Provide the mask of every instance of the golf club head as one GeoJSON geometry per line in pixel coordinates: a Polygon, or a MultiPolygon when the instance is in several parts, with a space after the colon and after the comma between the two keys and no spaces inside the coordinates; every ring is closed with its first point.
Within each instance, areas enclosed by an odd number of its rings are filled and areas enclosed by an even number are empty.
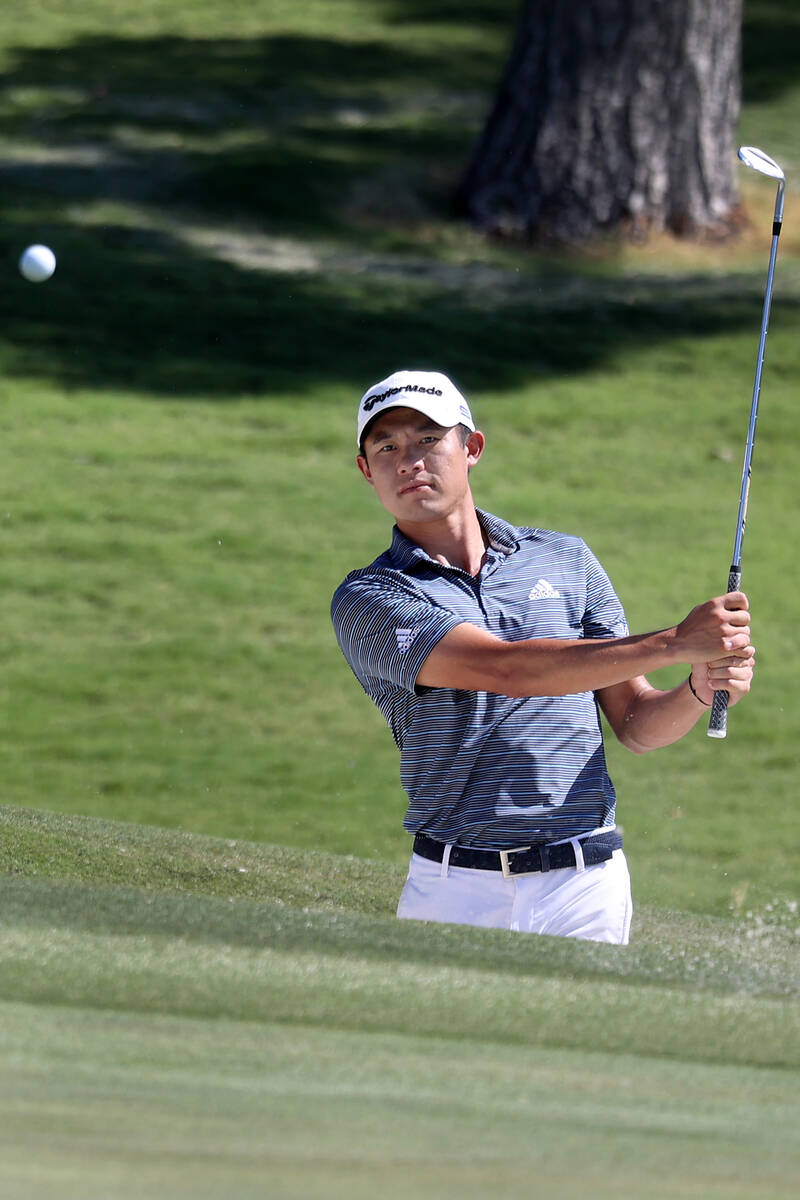
{"type": "Polygon", "coordinates": [[[759,148],[751,146],[741,146],[738,151],[738,157],[745,165],[763,174],[782,182],[785,180],[784,172],[777,162],[759,148]]]}
{"type": "Polygon", "coordinates": [[[779,233],[783,218],[785,179],[784,171],[777,162],[759,148],[751,146],[741,146],[738,151],[738,158],[748,167],[760,173],[776,180],[778,184],[775,206],[773,231],[775,235],[779,233]]]}

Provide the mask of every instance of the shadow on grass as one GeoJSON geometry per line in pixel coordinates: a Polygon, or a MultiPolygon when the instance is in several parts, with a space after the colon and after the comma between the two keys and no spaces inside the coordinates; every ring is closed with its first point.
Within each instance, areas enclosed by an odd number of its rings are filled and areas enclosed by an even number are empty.
{"type": "MultiPolygon", "coordinates": [[[[800,59],[800,9],[795,0],[745,0],[742,33],[742,72],[745,101],[752,102],[773,99],[786,89],[796,87],[798,80],[797,64],[800,59]]],[[[522,6],[519,1],[481,0],[376,0],[396,22],[408,21],[435,25],[466,20],[487,32],[498,31],[505,34],[509,49],[522,6]]]]}
{"type": "MultiPolygon", "coordinates": [[[[683,337],[701,337],[757,328],[762,294],[753,282],[700,289],[686,298],[670,282],[644,284],[633,303],[628,282],[605,281],[600,292],[569,304],[550,307],[530,297],[482,300],[452,287],[424,287],[369,272],[273,274],[250,271],[194,253],[167,235],[106,225],[94,232],[48,226],[49,240],[59,250],[60,266],[51,283],[37,288],[13,277],[0,296],[0,367],[5,375],[53,380],[63,386],[132,389],[166,397],[219,399],[244,394],[288,391],[301,399],[323,384],[343,384],[356,390],[404,362],[449,371],[470,388],[510,388],[535,378],[576,373],[612,363],[630,349],[683,337]]],[[[559,291],[563,278],[557,273],[540,277],[542,295],[559,291]]],[[[793,318],[797,304],[784,298],[772,326],[793,318]]]]}
{"type": "Polygon", "coordinates": [[[458,132],[443,122],[421,128],[418,121],[369,127],[390,108],[397,93],[413,94],[414,84],[434,73],[439,89],[458,86],[455,65],[446,79],[435,66],[435,58],[377,43],[349,43],[291,36],[245,41],[194,41],[173,37],[139,41],[89,38],[64,50],[20,50],[14,69],[3,77],[0,135],[37,148],[3,163],[2,179],[20,194],[79,203],[98,200],[148,202],[166,206],[187,205],[200,215],[249,220],[278,232],[307,236],[346,231],[337,210],[355,180],[365,173],[405,158],[462,158],[458,132]]]}
{"type": "MultiPolygon", "coordinates": [[[[309,247],[317,238],[362,257],[392,235],[389,223],[379,230],[348,215],[347,200],[360,185],[380,178],[395,193],[406,186],[424,217],[444,220],[449,186],[469,153],[480,111],[462,107],[465,94],[486,98],[499,60],[479,37],[455,55],[443,54],[440,41],[402,43],[282,35],[248,40],[84,38],[63,49],[19,49],[0,83],[0,133],[13,151],[0,166],[1,253],[11,277],[0,298],[0,367],[6,376],[47,379],[68,387],[129,388],[162,396],[217,399],[236,394],[289,391],[301,398],[327,382],[355,389],[403,362],[449,370],[467,387],[514,387],[532,377],[596,369],[641,344],[757,328],[761,297],[754,285],[734,291],[729,282],[688,295],[666,280],[639,289],[634,306],[628,281],[605,279],[595,291],[579,266],[526,260],[521,288],[505,287],[501,296],[468,273],[386,272],[369,259],[253,271],[181,237],[175,227],[185,217],[233,236],[243,230],[309,247]],[[31,287],[16,276],[13,263],[23,245],[32,240],[52,243],[59,257],[59,271],[46,287],[31,287]],[[569,304],[547,302],[571,275],[587,284],[569,304]]],[[[463,6],[441,1],[430,8],[394,0],[397,19],[464,20],[463,6]]],[[[488,27],[496,21],[489,6],[475,2],[468,9],[488,27]]]]}
{"type": "Polygon", "coordinates": [[[742,69],[744,98],[746,102],[766,102],[779,96],[785,89],[796,87],[798,82],[797,64],[800,59],[800,9],[795,0],[745,0],[742,39],[742,69]]]}
{"type": "Polygon", "coordinates": [[[461,24],[468,22],[470,26],[488,30],[495,28],[510,32],[513,25],[519,15],[520,7],[519,0],[375,0],[376,5],[385,11],[388,19],[399,23],[407,21],[417,24],[461,24]]]}

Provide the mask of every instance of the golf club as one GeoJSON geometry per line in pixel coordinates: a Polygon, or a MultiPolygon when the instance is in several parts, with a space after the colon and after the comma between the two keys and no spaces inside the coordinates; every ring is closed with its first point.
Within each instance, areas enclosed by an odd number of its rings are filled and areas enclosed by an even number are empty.
{"type": "MultiPolygon", "coordinates": [[[[748,431],[744,459],[734,547],[727,588],[728,592],[739,590],[741,583],[741,553],[745,527],[761,380],[771,302],[773,281],[778,242],[783,218],[785,178],[782,168],[768,155],[756,147],[742,145],[738,152],[739,159],[748,167],[778,181],[778,187],[775,204],[769,262],[748,431]]],[[[708,737],[725,738],[727,733],[727,714],[729,695],[728,691],[715,691],[708,728],[708,737]]]]}

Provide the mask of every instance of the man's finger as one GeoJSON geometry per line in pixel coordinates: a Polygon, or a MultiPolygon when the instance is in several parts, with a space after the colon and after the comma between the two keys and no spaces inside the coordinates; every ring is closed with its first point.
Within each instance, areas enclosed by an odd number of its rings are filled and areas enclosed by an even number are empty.
{"type": "Polygon", "coordinates": [[[745,609],[730,610],[726,609],[725,614],[725,619],[727,624],[738,627],[747,625],[749,627],[750,617],[749,611],[745,609]]]}
{"type": "Polygon", "coordinates": [[[735,653],[727,655],[718,659],[710,661],[706,664],[709,670],[731,666],[742,666],[755,659],[755,651],[753,645],[748,645],[735,653]]]}
{"type": "Polygon", "coordinates": [[[731,636],[723,638],[723,648],[728,653],[737,654],[741,651],[745,651],[749,644],[750,636],[750,632],[748,628],[746,631],[738,631],[731,636]]]}
{"type": "Polygon", "coordinates": [[[749,665],[740,667],[732,666],[713,669],[708,672],[707,679],[712,685],[716,684],[720,685],[725,683],[728,680],[744,680],[753,676],[753,668],[749,665]]]}

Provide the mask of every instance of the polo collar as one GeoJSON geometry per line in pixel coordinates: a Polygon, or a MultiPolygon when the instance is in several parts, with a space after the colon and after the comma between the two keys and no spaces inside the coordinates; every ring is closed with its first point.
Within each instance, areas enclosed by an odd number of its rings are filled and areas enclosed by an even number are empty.
{"type": "Polygon", "coordinates": [[[509,523],[489,513],[476,509],[480,524],[489,537],[490,546],[495,549],[507,555],[513,552],[519,547],[519,530],[509,523]]]}
{"type": "MultiPolygon", "coordinates": [[[[479,523],[488,537],[490,545],[493,549],[507,555],[513,552],[519,545],[518,531],[510,523],[476,508],[479,523]]],[[[395,566],[401,570],[407,570],[416,565],[423,564],[441,567],[441,565],[429,556],[419,545],[408,538],[394,525],[392,543],[389,552],[395,566]]]]}

